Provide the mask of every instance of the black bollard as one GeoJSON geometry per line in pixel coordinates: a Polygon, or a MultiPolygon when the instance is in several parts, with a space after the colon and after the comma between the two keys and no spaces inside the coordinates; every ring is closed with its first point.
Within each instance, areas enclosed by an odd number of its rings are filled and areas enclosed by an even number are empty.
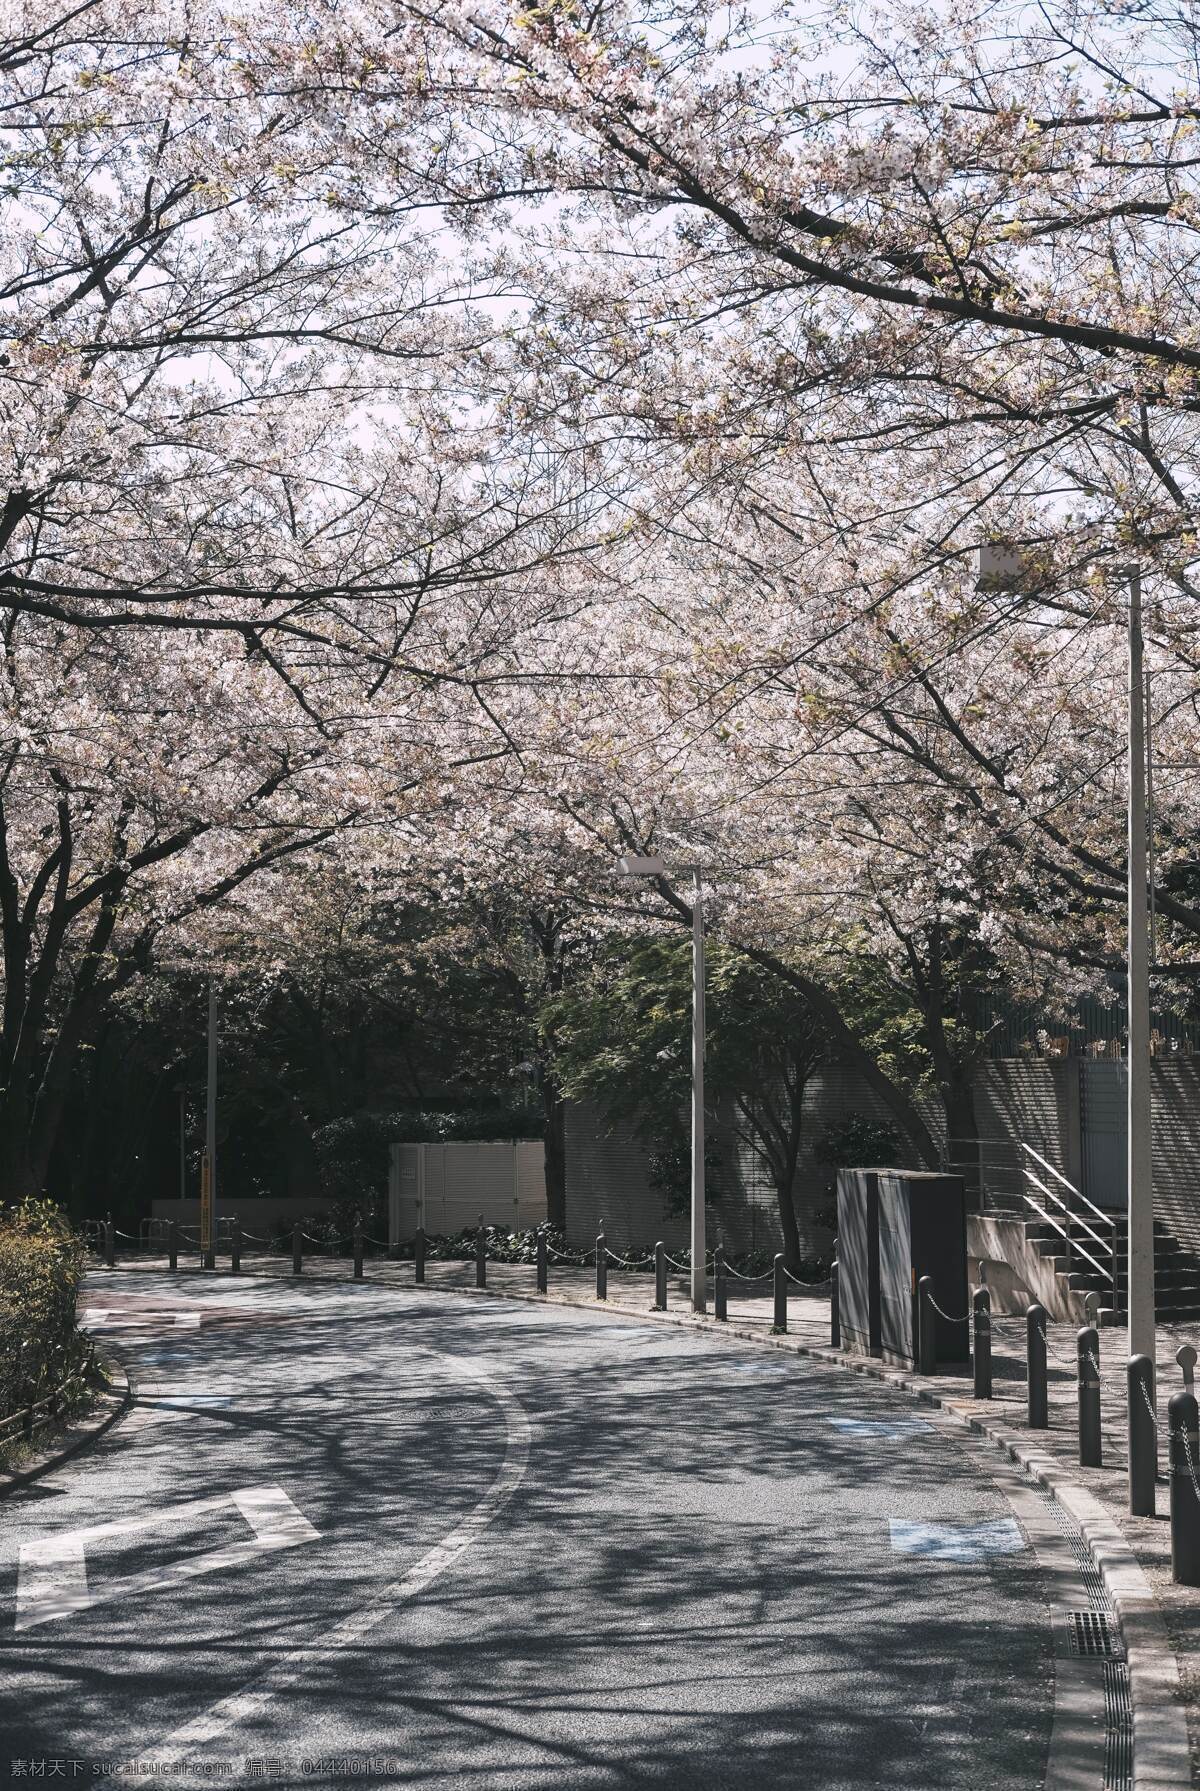
{"type": "Polygon", "coordinates": [[[774,1316],[773,1329],[776,1333],[787,1333],[787,1288],[784,1258],[782,1254],[775,1254],[773,1268],[774,1316]]]}
{"type": "Polygon", "coordinates": [[[486,1229],[481,1215],[476,1237],[475,1251],[476,1267],[476,1287],[482,1290],[486,1285],[486,1229]]]}
{"type": "Polygon", "coordinates": [[[363,1233],[361,1217],[356,1215],[353,1226],[353,1279],[362,1281],[364,1268],[363,1233]]]}
{"type": "Polygon", "coordinates": [[[1154,1407],[1154,1363],[1148,1355],[1134,1355],[1129,1360],[1127,1371],[1128,1387],[1128,1490],[1130,1515],[1152,1516],[1156,1515],[1157,1435],[1154,1407]]]}
{"type": "Polygon", "coordinates": [[[655,1299],[654,1310],[667,1311],[667,1276],[664,1244],[660,1241],[655,1244],[654,1256],[655,1260],[655,1299]]]}
{"type": "Polygon", "coordinates": [[[992,1395],[991,1327],[990,1292],[986,1285],[980,1285],[973,1297],[973,1349],[974,1397],[978,1399],[990,1399],[992,1395]]]}
{"type": "Polygon", "coordinates": [[[302,1274],[302,1226],[298,1222],[293,1226],[292,1249],[292,1274],[298,1276],[302,1274]]]}
{"type": "Polygon", "coordinates": [[[595,1248],[595,1298],[600,1301],[607,1301],[607,1252],[605,1235],[603,1231],[596,1237],[595,1248]]]}
{"type": "Polygon", "coordinates": [[[1049,1427],[1048,1408],[1047,1348],[1046,1330],[1047,1311],[1040,1303],[1034,1302],[1027,1310],[1027,1357],[1028,1425],[1030,1429],[1044,1429],[1049,1427]]]}
{"type": "Polygon", "coordinates": [[[241,1264],[242,1234],[240,1220],[235,1217],[231,1227],[231,1273],[236,1274],[240,1272],[241,1264]]]}
{"type": "Polygon", "coordinates": [[[539,1227],[536,1236],[536,1279],[537,1291],[542,1294],[546,1294],[548,1287],[548,1262],[547,1241],[544,1227],[539,1227]]]}
{"type": "Polygon", "coordinates": [[[179,1229],[177,1220],[169,1221],[168,1235],[169,1269],[173,1272],[177,1272],[178,1260],[178,1241],[179,1229]]]}
{"type": "Polygon", "coordinates": [[[104,1227],[104,1249],[106,1266],[112,1269],[115,1265],[115,1232],[112,1218],[110,1213],[106,1219],[104,1227]]]}
{"type": "Polygon", "coordinates": [[[1200,1585],[1200,1411],[1193,1393],[1186,1391],[1174,1394],[1168,1405],[1170,1480],[1170,1517],[1172,1573],[1174,1582],[1192,1586],[1200,1585]]]}
{"type": "Polygon", "coordinates": [[[727,1317],[727,1283],[724,1245],[718,1244],[715,1253],[714,1276],[714,1316],[717,1321],[725,1321],[727,1317]]]}
{"type": "Polygon", "coordinates": [[[837,1349],[841,1348],[839,1289],[839,1264],[835,1255],[831,1263],[830,1273],[831,1295],[830,1322],[830,1343],[832,1348],[837,1349]]]}
{"type": "Polygon", "coordinates": [[[933,1303],[933,1279],[927,1275],[920,1278],[918,1285],[918,1371],[924,1375],[935,1375],[937,1367],[937,1344],[933,1303]]]}
{"type": "Polygon", "coordinates": [[[416,1284],[424,1284],[425,1278],[426,1242],[425,1233],[422,1226],[418,1226],[414,1239],[414,1275],[416,1284]]]}
{"type": "Polygon", "coordinates": [[[1094,1327],[1086,1326],[1077,1333],[1078,1416],[1079,1424],[1079,1461],[1081,1465],[1102,1466],[1101,1403],[1101,1388],[1099,1368],[1099,1333],[1094,1327]]]}

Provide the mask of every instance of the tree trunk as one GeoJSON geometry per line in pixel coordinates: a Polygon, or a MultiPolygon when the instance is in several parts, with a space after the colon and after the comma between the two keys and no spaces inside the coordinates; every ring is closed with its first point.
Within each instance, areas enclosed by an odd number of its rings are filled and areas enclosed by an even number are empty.
{"type": "Polygon", "coordinates": [[[28,1094],[24,1088],[10,1086],[0,1099],[0,1202],[12,1203],[40,1190],[35,1187],[29,1152],[30,1119],[28,1094]]]}
{"type": "Polygon", "coordinates": [[[785,1264],[792,1273],[798,1273],[800,1259],[800,1242],[793,1198],[791,1177],[775,1176],[775,1182],[785,1264]]]}
{"type": "Polygon", "coordinates": [[[544,1158],[547,1219],[553,1228],[561,1232],[566,1228],[566,1166],[565,1105],[553,1075],[543,1069],[539,1079],[545,1125],[544,1158]]]}
{"type": "Polygon", "coordinates": [[[940,1090],[946,1118],[948,1146],[947,1153],[950,1169],[964,1176],[967,1210],[980,1211],[982,1201],[982,1186],[979,1133],[975,1108],[972,1072],[956,1068],[942,1084],[940,1090]]]}

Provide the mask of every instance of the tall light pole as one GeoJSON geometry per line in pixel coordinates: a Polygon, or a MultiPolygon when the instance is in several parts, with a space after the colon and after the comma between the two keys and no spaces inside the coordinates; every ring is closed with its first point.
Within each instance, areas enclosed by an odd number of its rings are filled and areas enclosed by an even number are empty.
{"type": "Polygon", "coordinates": [[[217,1012],[215,979],[210,977],[208,992],[206,1130],[201,1221],[205,1267],[214,1268],[217,1228],[216,1113],[217,1067],[217,1012]]]}
{"type": "Polygon", "coordinates": [[[1155,1360],[1155,1323],[1153,1199],[1151,1131],[1148,873],[1147,850],[1146,746],[1140,571],[1129,569],[1128,804],[1127,967],[1128,1041],[1128,1315],[1130,1354],[1144,1354],[1155,1360]]]}
{"type": "MultiPolygon", "coordinates": [[[[1151,1124],[1149,958],[1145,683],[1140,569],[1127,568],[1129,599],[1128,624],[1128,724],[1127,1006],[1128,1010],[1127,1271],[1129,1344],[1131,1354],[1144,1354],[1155,1361],[1154,1217],[1151,1124]]],[[[980,589],[1020,591],[1028,568],[1019,548],[989,544],[979,550],[977,583],[980,589]]]]}
{"type": "MultiPolygon", "coordinates": [[[[691,1250],[690,1285],[693,1311],[702,1315],[706,1310],[705,1137],[704,1081],[705,1033],[705,952],[702,887],[699,867],[693,867],[692,911],[692,1010],[693,1014],[691,1076],[692,1086],[691,1121],[691,1250]]],[[[618,871],[624,876],[666,880],[668,870],[662,857],[629,854],[618,859],[618,871]]]]}

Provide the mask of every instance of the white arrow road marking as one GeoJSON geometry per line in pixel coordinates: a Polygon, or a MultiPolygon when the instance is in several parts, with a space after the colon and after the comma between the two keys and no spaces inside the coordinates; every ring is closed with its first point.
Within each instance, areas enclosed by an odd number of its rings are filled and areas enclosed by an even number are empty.
{"type": "Polygon", "coordinates": [[[259,1553],[295,1546],[319,1536],[280,1487],[252,1487],[24,1544],[20,1552],[15,1628],[20,1632],[95,1605],[146,1593],[224,1568],[246,1563],[259,1553]],[[86,1562],[87,1547],[101,1539],[121,1537],[164,1525],[189,1524],[233,1504],[254,1532],[251,1539],[216,1548],[141,1573],[107,1582],[97,1589],[89,1586],[86,1562]]]}
{"type": "MultiPolygon", "coordinates": [[[[478,1363],[445,1357],[452,1371],[478,1384],[498,1402],[505,1425],[505,1455],[496,1479],[479,1501],[447,1535],[416,1562],[402,1578],[384,1587],[373,1602],[347,1617],[327,1634],[282,1656],[254,1680],[178,1729],[158,1748],[151,1748],[144,1757],[158,1768],[193,1758],[197,1746],[210,1743],[226,1730],[255,1716],[298,1674],[335,1656],[339,1650],[357,1643],[394,1613],[398,1605],[419,1595],[429,1584],[454,1565],[504,1510],[526,1474],[531,1436],[530,1422],[518,1399],[501,1383],[491,1379],[478,1363]]],[[[186,1772],[171,1777],[174,1784],[193,1783],[186,1772]]]]}
{"type": "Polygon", "coordinates": [[[137,1313],[126,1311],[118,1312],[112,1309],[85,1309],[80,1316],[80,1327],[88,1330],[105,1329],[155,1327],[165,1326],[177,1329],[196,1329],[200,1327],[202,1315],[198,1312],[187,1313],[147,1312],[137,1313]]]}

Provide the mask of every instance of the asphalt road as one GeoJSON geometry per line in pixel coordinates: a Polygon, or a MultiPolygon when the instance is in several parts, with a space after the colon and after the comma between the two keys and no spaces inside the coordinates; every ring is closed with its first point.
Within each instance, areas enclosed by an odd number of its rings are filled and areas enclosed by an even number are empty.
{"type": "Polygon", "coordinates": [[[1038,1791],[1045,1767],[1052,1715],[1052,1643],[1040,1566],[982,1451],[959,1445],[888,1389],[826,1368],[681,1330],[569,1309],[365,1286],[116,1274],[92,1276],[85,1303],[138,1382],[138,1405],[95,1449],[0,1505],[0,1764],[20,1782],[26,1762],[63,1762],[62,1780],[136,1775],[144,1781],[411,1786],[430,1791],[639,1786],[711,1791],[714,1787],[1038,1791]]]}

